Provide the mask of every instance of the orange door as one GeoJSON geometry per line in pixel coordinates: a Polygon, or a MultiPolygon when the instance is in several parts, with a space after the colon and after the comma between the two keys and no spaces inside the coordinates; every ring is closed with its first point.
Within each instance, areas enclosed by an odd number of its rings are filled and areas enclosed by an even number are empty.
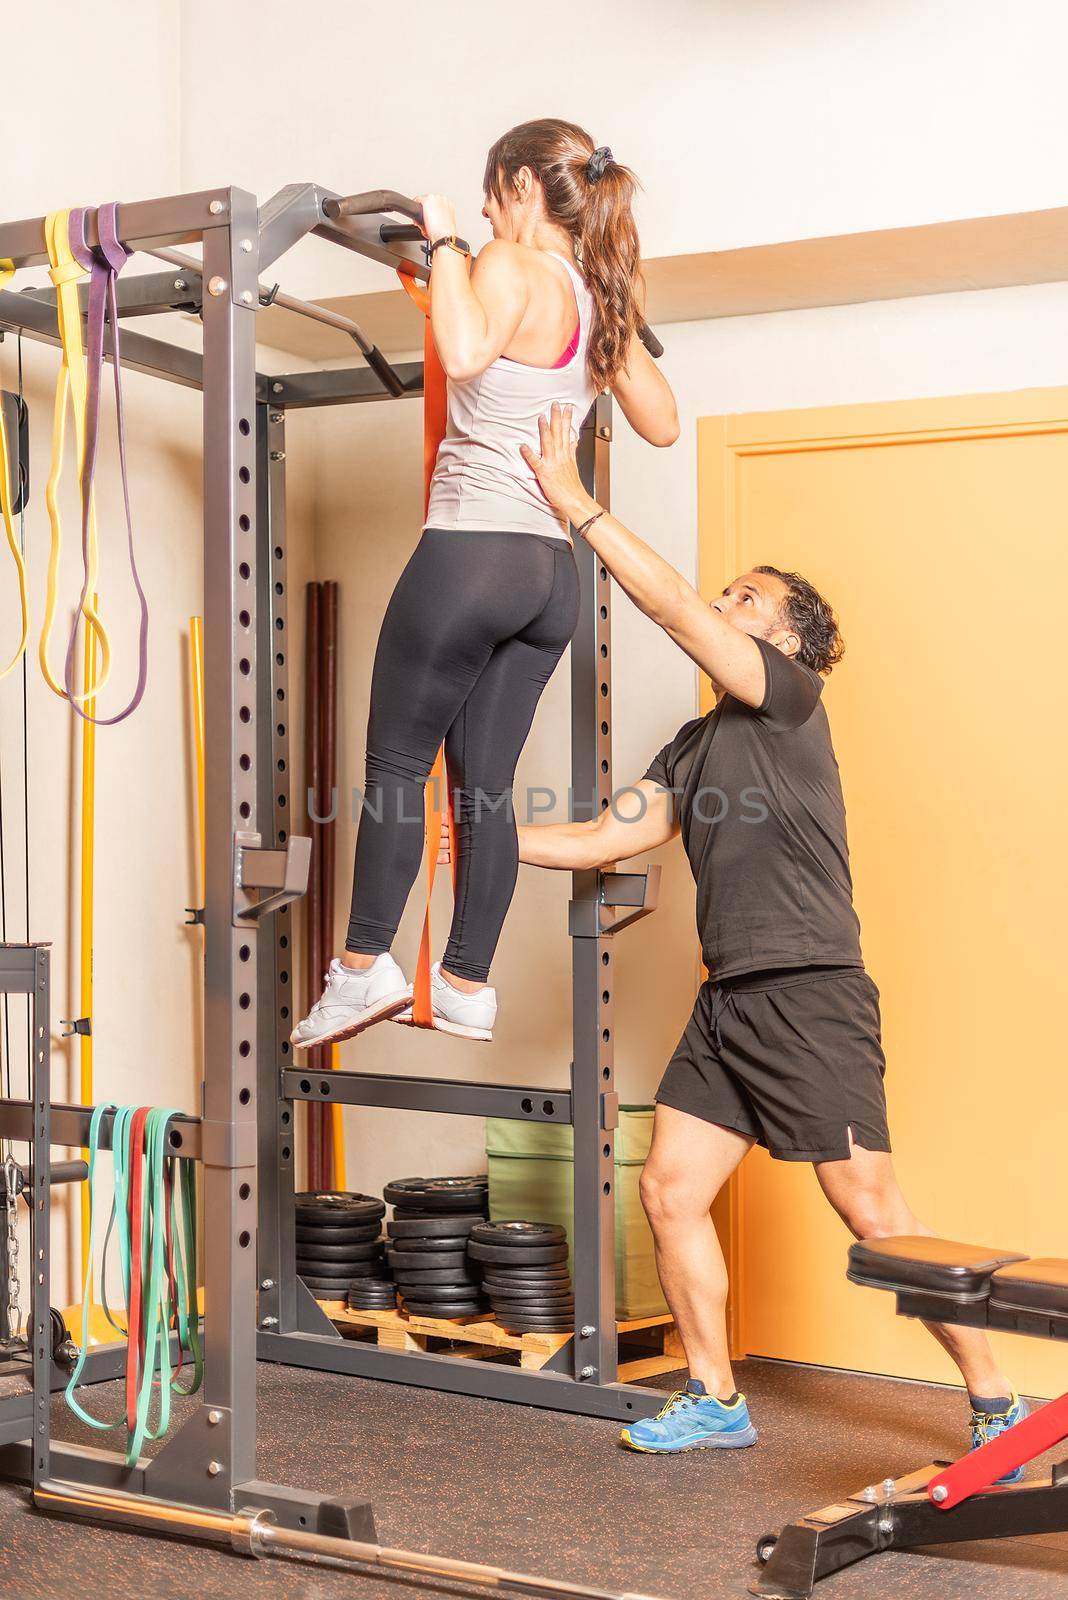
{"type": "MultiPolygon", "coordinates": [[[[1068,389],[704,419],[699,438],[702,585],[711,597],[729,577],[761,562],[802,571],[839,610],[847,648],[825,691],[847,802],[854,878],[867,964],[882,992],[891,1131],[899,1177],[916,1213],[943,1237],[1068,1257],[1068,1055],[1065,1018],[1068,887],[1065,608],[1068,597],[1068,389]]],[[[895,1316],[890,1295],[849,1286],[844,1276],[848,1235],[822,1198],[811,1169],[774,1162],[758,1150],[744,1164],[730,1206],[735,1348],[740,1353],[954,1382],[956,1371],[919,1325],[895,1316]]],[[[1001,1355],[1020,1388],[1048,1396],[1066,1388],[1064,1350],[1040,1341],[1002,1336],[1001,1355]]]]}

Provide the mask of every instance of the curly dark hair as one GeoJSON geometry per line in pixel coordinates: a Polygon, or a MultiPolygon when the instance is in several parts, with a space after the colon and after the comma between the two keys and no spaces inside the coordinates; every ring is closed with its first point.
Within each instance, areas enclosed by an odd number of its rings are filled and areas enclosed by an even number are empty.
{"type": "Polygon", "coordinates": [[[796,572],[785,572],[769,564],[755,567],[756,572],[776,577],[785,584],[788,592],[781,609],[782,621],[797,632],[801,640],[801,646],[795,659],[825,677],[843,657],[845,646],[839,628],[838,620],[830,604],[809,581],[796,572]]]}

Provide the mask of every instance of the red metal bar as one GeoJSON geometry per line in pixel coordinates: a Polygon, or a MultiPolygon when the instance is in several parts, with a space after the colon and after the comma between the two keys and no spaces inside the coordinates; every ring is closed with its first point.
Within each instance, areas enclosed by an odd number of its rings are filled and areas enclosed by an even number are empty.
{"type": "Polygon", "coordinates": [[[928,1496],[938,1509],[946,1511],[973,1495],[989,1488],[1000,1479],[1068,1438],[1068,1393],[1054,1400],[986,1444],[958,1460],[931,1479],[927,1487],[928,1496]]]}

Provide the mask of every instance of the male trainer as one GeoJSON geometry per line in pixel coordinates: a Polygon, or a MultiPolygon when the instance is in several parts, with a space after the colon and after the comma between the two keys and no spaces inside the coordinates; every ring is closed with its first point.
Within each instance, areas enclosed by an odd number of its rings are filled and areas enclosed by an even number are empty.
{"type": "MultiPolygon", "coordinates": [[[[685,724],[654,758],[643,778],[592,821],[520,827],[520,860],[551,869],[586,869],[617,863],[681,835],[697,885],[698,928],[708,977],[658,1090],[652,1143],[640,1190],[653,1232],[660,1278],[685,1349],[689,1382],[656,1416],[627,1426],[621,1440],[634,1449],[655,1452],[752,1445],[758,1439],[744,1397],[735,1390],[725,1334],[726,1267],[710,1214],[713,1200],[755,1142],[779,1160],[810,1162],[831,1205],[858,1239],[930,1234],[909,1209],[893,1171],[886,1117],[878,991],[864,970],[848,860],[844,803],[822,694],[823,680],[844,652],[836,619],[828,602],[801,576],[764,565],[736,579],[708,606],[681,575],[586,493],[577,470],[569,411],[556,407],[541,425],[541,455],[523,450],[549,502],[567,517],[628,595],[711,679],[717,704],[708,715],[685,724]]],[[[927,1324],[960,1369],[970,1394],[975,1447],[1020,1420],[1027,1410],[998,1366],[984,1332],[959,1326],[927,1324]]]]}

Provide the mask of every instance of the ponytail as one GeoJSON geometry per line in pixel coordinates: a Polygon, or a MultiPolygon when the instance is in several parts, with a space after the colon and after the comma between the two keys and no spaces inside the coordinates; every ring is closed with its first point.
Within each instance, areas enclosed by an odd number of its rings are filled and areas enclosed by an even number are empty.
{"type": "Polygon", "coordinates": [[[505,187],[523,167],[528,167],[541,183],[547,219],[568,230],[594,305],[587,360],[591,379],[598,392],[610,386],[626,362],[630,342],[641,321],[639,301],[642,290],[639,237],[631,208],[638,181],[629,169],[616,162],[607,146],[595,148],[590,135],[577,125],[557,119],[544,119],[520,125],[501,137],[489,151],[483,189],[502,204],[505,187]]]}

